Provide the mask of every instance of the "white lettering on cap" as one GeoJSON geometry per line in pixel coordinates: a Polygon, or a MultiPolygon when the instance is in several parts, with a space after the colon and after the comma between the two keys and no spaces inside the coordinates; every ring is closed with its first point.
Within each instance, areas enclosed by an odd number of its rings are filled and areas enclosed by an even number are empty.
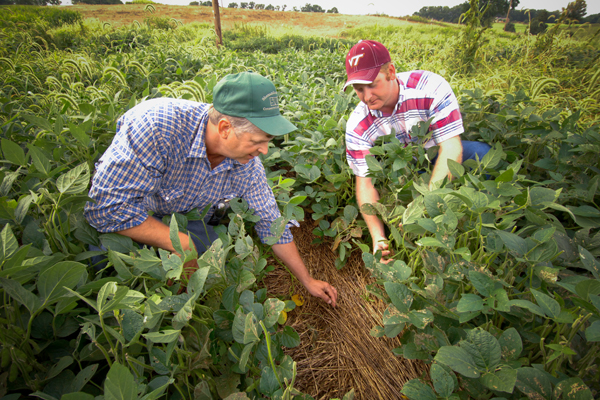
{"type": "Polygon", "coordinates": [[[357,55],[350,58],[349,63],[350,67],[352,67],[357,66],[360,59],[361,58],[365,55],[363,54],[359,54],[361,55],[357,55]]]}

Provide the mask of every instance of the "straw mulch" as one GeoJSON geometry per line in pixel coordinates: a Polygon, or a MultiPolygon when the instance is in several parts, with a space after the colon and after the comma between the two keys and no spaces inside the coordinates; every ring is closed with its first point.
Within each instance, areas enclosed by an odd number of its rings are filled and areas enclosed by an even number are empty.
{"type": "Polygon", "coordinates": [[[304,304],[288,314],[288,323],[300,334],[301,344],[297,347],[286,351],[297,363],[298,376],[294,387],[318,400],[327,400],[331,398],[339,398],[352,389],[356,391],[355,399],[368,400],[390,400],[403,398],[400,391],[404,383],[411,379],[419,377],[426,369],[424,364],[395,356],[390,350],[401,345],[398,338],[374,338],[368,333],[376,325],[381,325],[381,317],[386,305],[374,296],[367,296],[366,286],[374,282],[356,250],[347,263],[339,272],[335,267],[336,255],[329,244],[313,245],[312,224],[304,222],[301,227],[292,229],[297,246],[304,261],[313,277],[331,283],[338,291],[338,305],[334,309],[321,300],[310,296],[298,281],[293,282],[285,268],[278,268],[269,274],[265,282],[271,295],[284,297],[294,293],[301,294],[305,300],[304,304]]]}

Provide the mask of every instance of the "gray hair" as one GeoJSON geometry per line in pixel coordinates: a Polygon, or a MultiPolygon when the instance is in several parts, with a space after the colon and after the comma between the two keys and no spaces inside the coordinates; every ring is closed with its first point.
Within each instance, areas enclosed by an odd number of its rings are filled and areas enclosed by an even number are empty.
{"type": "Polygon", "coordinates": [[[236,135],[239,136],[243,132],[247,132],[253,134],[260,133],[264,133],[261,129],[257,127],[253,124],[247,119],[242,117],[237,117],[225,115],[218,111],[212,106],[208,109],[208,115],[209,119],[212,124],[217,125],[219,121],[224,118],[228,120],[232,126],[236,135]]]}

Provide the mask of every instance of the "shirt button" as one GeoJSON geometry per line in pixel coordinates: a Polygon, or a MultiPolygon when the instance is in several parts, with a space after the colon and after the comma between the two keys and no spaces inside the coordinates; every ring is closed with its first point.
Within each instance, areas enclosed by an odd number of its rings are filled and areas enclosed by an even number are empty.
{"type": "Polygon", "coordinates": [[[168,201],[170,200],[169,197],[166,197],[165,200],[168,201]]]}

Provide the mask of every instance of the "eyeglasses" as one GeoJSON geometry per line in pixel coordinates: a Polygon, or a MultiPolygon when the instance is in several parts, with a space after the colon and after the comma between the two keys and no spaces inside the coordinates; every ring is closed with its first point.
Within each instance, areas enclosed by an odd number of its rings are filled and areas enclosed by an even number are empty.
{"type": "Polygon", "coordinates": [[[230,199],[223,199],[218,201],[215,205],[213,214],[207,224],[211,226],[216,226],[220,224],[222,219],[226,216],[228,211],[230,207],[230,199]]]}

